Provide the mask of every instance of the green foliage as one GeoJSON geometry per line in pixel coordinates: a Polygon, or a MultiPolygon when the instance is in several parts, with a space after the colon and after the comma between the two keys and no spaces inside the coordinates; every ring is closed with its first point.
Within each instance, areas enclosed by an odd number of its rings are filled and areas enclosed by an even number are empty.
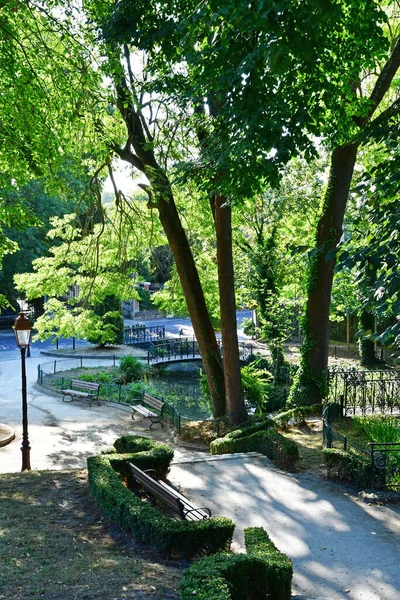
{"type": "Polygon", "coordinates": [[[122,312],[121,300],[114,295],[109,295],[104,298],[102,302],[94,305],[93,310],[94,314],[101,319],[102,327],[101,335],[99,335],[94,332],[86,337],[87,341],[96,344],[123,344],[124,340],[124,322],[122,312]]]}
{"type": "Polygon", "coordinates": [[[140,287],[137,289],[138,297],[139,295],[140,310],[148,310],[154,308],[154,306],[152,300],[152,296],[149,290],[146,290],[140,287]]]}
{"type": "Polygon", "coordinates": [[[256,413],[260,414],[264,414],[268,395],[272,387],[271,384],[271,375],[267,370],[257,367],[257,362],[253,362],[246,365],[241,368],[241,374],[243,387],[246,401],[252,407],[256,409],[256,413]]]}
{"type": "Polygon", "coordinates": [[[193,565],[185,572],[180,589],[180,600],[188,600],[194,597],[203,600],[244,600],[250,597],[255,600],[291,600],[291,583],[293,571],[291,561],[274,546],[265,530],[261,528],[248,528],[244,530],[247,554],[217,554],[211,557],[203,559],[193,565]]]}
{"type": "Polygon", "coordinates": [[[138,542],[151,544],[163,555],[175,555],[189,558],[201,552],[212,553],[224,550],[230,545],[235,524],[229,519],[222,517],[209,519],[197,522],[173,520],[160,513],[156,508],[139,498],[124,486],[116,471],[124,475],[127,469],[126,464],[129,460],[140,468],[158,468],[161,476],[165,474],[173,455],[172,450],[162,444],[158,444],[146,438],[134,437],[125,437],[116,442],[118,448],[134,450],[131,454],[119,454],[111,453],[88,458],[88,474],[90,491],[102,513],[122,529],[130,533],[138,542]]]}
{"type": "Polygon", "coordinates": [[[353,429],[355,434],[361,434],[367,437],[370,441],[383,443],[400,442],[400,426],[399,421],[396,417],[384,415],[376,415],[372,416],[363,416],[365,417],[354,416],[353,421],[353,429]]]}
{"type": "Polygon", "coordinates": [[[323,450],[324,460],[327,467],[327,473],[328,477],[336,477],[340,480],[354,480],[357,486],[362,489],[369,487],[371,482],[371,463],[366,458],[341,450],[334,448],[327,448],[323,450]]]}
{"type": "Polygon", "coordinates": [[[210,443],[210,454],[215,455],[239,452],[259,452],[264,454],[274,462],[278,467],[289,470],[293,470],[296,462],[299,458],[299,451],[296,443],[286,438],[280,434],[274,429],[272,420],[267,420],[262,423],[229,433],[224,438],[220,438],[210,443]]]}
{"type": "Polygon", "coordinates": [[[121,374],[120,379],[120,383],[125,384],[142,380],[146,371],[144,365],[137,359],[133,356],[127,355],[121,358],[120,363],[119,369],[121,374]]]}
{"type": "Polygon", "coordinates": [[[277,415],[273,417],[274,422],[276,423],[277,427],[284,429],[289,425],[289,421],[293,425],[301,425],[305,424],[307,417],[314,415],[321,415],[322,410],[322,406],[319,404],[309,406],[301,406],[281,412],[277,415]]]}

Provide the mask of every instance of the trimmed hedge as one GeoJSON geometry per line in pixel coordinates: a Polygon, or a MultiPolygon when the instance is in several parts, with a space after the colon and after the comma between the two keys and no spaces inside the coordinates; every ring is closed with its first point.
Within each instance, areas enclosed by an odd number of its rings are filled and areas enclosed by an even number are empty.
{"type": "Polygon", "coordinates": [[[124,485],[117,473],[126,474],[126,463],[130,461],[142,469],[155,468],[160,476],[167,471],[174,452],[168,447],[145,438],[127,436],[118,440],[114,445],[119,448],[146,448],[146,450],[128,454],[109,453],[88,458],[88,477],[90,491],[102,513],[122,529],[130,534],[139,542],[151,544],[163,555],[169,556],[173,555],[188,558],[204,552],[210,554],[229,549],[235,525],[230,519],[223,517],[209,519],[195,522],[174,520],[162,514],[154,507],[139,498],[124,485]]]}
{"type": "Polygon", "coordinates": [[[247,528],[245,532],[245,543],[247,554],[222,553],[201,560],[189,568],[184,574],[180,588],[180,600],[187,600],[195,598],[199,600],[247,600],[250,596],[252,600],[291,600],[291,582],[293,573],[292,564],[288,557],[280,552],[271,541],[263,528],[247,528]]]}
{"type": "Polygon", "coordinates": [[[273,417],[273,419],[276,425],[281,428],[286,428],[290,421],[295,425],[300,425],[305,424],[307,417],[314,415],[321,415],[322,409],[321,404],[316,404],[311,406],[303,406],[295,407],[289,410],[280,413],[273,417]]]}
{"type": "Polygon", "coordinates": [[[210,454],[215,455],[231,453],[256,451],[264,454],[269,458],[280,468],[289,470],[294,468],[296,462],[299,458],[299,453],[297,444],[292,440],[286,438],[277,432],[273,426],[273,421],[269,419],[261,423],[241,430],[237,430],[230,433],[226,436],[213,441],[210,445],[210,454]]]}
{"type": "Polygon", "coordinates": [[[366,458],[335,448],[325,448],[323,451],[324,458],[327,469],[327,477],[337,477],[340,481],[347,480],[353,480],[358,487],[364,489],[370,486],[371,480],[371,473],[372,469],[371,462],[366,458]]]}

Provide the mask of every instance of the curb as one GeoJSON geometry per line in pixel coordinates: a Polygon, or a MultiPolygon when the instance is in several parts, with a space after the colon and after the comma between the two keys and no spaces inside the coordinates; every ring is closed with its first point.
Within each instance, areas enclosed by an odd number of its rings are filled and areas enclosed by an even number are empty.
{"type": "Polygon", "coordinates": [[[0,424],[0,447],[4,446],[8,444],[15,439],[15,432],[12,428],[7,425],[3,424],[0,424]]]}

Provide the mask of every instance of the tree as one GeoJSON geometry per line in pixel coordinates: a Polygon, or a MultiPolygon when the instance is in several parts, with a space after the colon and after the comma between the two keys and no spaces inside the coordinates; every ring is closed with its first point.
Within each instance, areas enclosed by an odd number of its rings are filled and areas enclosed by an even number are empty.
{"type": "MultiPolygon", "coordinates": [[[[360,73],[381,57],[384,48],[382,28],[384,14],[377,3],[353,2],[313,2],[311,11],[309,4],[284,2],[277,5],[269,2],[249,3],[227,2],[221,7],[210,1],[199,5],[186,2],[163,7],[156,3],[132,3],[120,0],[104,28],[109,37],[131,43],[148,52],[152,59],[149,70],[159,76],[161,89],[168,89],[181,107],[186,103],[193,104],[193,114],[203,116],[200,152],[192,171],[202,187],[213,194],[216,209],[229,206],[232,198],[252,191],[266,178],[276,182],[279,175],[279,167],[302,149],[310,157],[314,150],[309,134],[328,136],[338,146],[332,155],[331,181],[326,196],[326,206],[340,202],[347,193],[356,154],[356,145],[346,142],[369,117],[367,113],[372,106],[354,93],[360,73]],[[333,126],[332,114],[338,117],[333,126]]],[[[313,260],[308,309],[302,381],[309,379],[310,402],[319,394],[321,381],[311,385],[327,357],[327,340],[314,323],[324,319],[328,324],[330,291],[333,271],[329,262],[327,278],[330,282],[327,292],[313,294],[315,281],[323,281],[327,245],[317,254],[324,256],[322,261],[313,260]]],[[[319,249],[330,238],[330,229],[337,229],[336,215],[327,210],[316,239],[319,249]]],[[[229,214],[226,210],[217,224],[217,236],[230,231],[229,214]]],[[[219,265],[228,273],[221,260],[228,260],[222,244],[219,265]]],[[[380,81],[373,95],[376,106],[380,101],[380,81]]]]}
{"type": "Polygon", "coordinates": [[[53,335],[82,337],[97,343],[120,343],[123,325],[121,313],[121,299],[138,297],[135,288],[136,281],[132,276],[132,264],[142,248],[148,246],[150,238],[159,243],[163,241],[162,235],[146,220],[148,228],[143,227],[143,216],[147,209],[142,199],[138,198],[131,206],[131,214],[126,214],[114,206],[108,206],[101,223],[94,224],[90,232],[81,227],[75,214],[66,215],[62,218],[54,217],[51,221],[53,228],[47,235],[59,244],[50,248],[49,255],[33,260],[34,272],[15,275],[16,288],[24,291],[29,300],[45,294],[51,299],[46,303],[44,315],[37,319],[35,325],[40,339],[45,339],[53,335]]]}
{"type": "MultiPolygon", "coordinates": [[[[326,393],[329,332],[329,313],[332,284],[336,261],[337,247],[342,235],[344,214],[362,132],[369,123],[381,104],[387,93],[400,64],[400,43],[397,42],[389,57],[383,66],[370,93],[366,96],[356,93],[361,90],[362,70],[355,65],[353,79],[348,81],[349,96],[342,101],[348,115],[346,121],[350,120],[347,136],[343,130],[343,123],[338,123],[338,134],[336,138],[340,143],[332,150],[329,178],[324,200],[323,210],[317,228],[315,247],[311,253],[308,274],[308,298],[303,328],[304,340],[302,351],[301,368],[295,385],[291,393],[290,402],[312,404],[322,400],[326,393]]],[[[381,49],[378,43],[374,53],[368,59],[365,64],[366,70],[371,59],[381,57],[381,49]]],[[[382,36],[375,30],[374,35],[376,42],[381,42],[382,36]]]]}

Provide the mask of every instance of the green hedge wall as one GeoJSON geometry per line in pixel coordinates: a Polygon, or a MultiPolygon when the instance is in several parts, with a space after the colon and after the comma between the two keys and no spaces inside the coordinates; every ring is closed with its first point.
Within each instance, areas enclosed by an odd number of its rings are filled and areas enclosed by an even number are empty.
{"type": "Polygon", "coordinates": [[[143,501],[122,484],[118,472],[124,476],[126,472],[126,464],[129,460],[142,469],[153,468],[161,475],[167,471],[173,454],[170,448],[146,438],[135,437],[133,438],[120,438],[115,444],[116,448],[147,448],[146,450],[127,454],[110,453],[88,458],[88,476],[90,491],[102,513],[121,528],[129,533],[139,542],[151,544],[163,555],[190,558],[200,553],[210,554],[229,549],[235,525],[230,519],[224,517],[214,518],[196,522],[174,520],[165,516],[147,502],[143,501]]]}
{"type": "Polygon", "coordinates": [[[291,600],[291,583],[293,572],[291,561],[276,548],[263,528],[247,528],[245,532],[245,543],[247,554],[222,553],[201,560],[192,566],[185,573],[180,588],[180,600],[187,600],[195,598],[199,600],[262,600],[291,600]]]}
{"type": "Polygon", "coordinates": [[[327,477],[336,477],[340,480],[353,480],[357,487],[364,489],[371,485],[371,478],[372,468],[370,460],[342,450],[334,448],[327,448],[323,450],[324,459],[327,469],[327,477]]]}
{"type": "Polygon", "coordinates": [[[315,404],[310,406],[303,406],[295,407],[289,410],[282,412],[278,414],[273,417],[274,422],[279,428],[283,428],[287,427],[290,421],[295,425],[305,424],[307,417],[314,415],[321,415],[322,411],[322,404],[315,404]]]}
{"type": "Polygon", "coordinates": [[[272,420],[267,420],[260,424],[232,432],[226,436],[213,441],[210,445],[210,454],[215,455],[231,453],[256,451],[264,454],[269,458],[280,468],[289,470],[293,469],[299,457],[299,453],[297,445],[295,442],[286,438],[280,434],[274,429],[272,420]]]}

